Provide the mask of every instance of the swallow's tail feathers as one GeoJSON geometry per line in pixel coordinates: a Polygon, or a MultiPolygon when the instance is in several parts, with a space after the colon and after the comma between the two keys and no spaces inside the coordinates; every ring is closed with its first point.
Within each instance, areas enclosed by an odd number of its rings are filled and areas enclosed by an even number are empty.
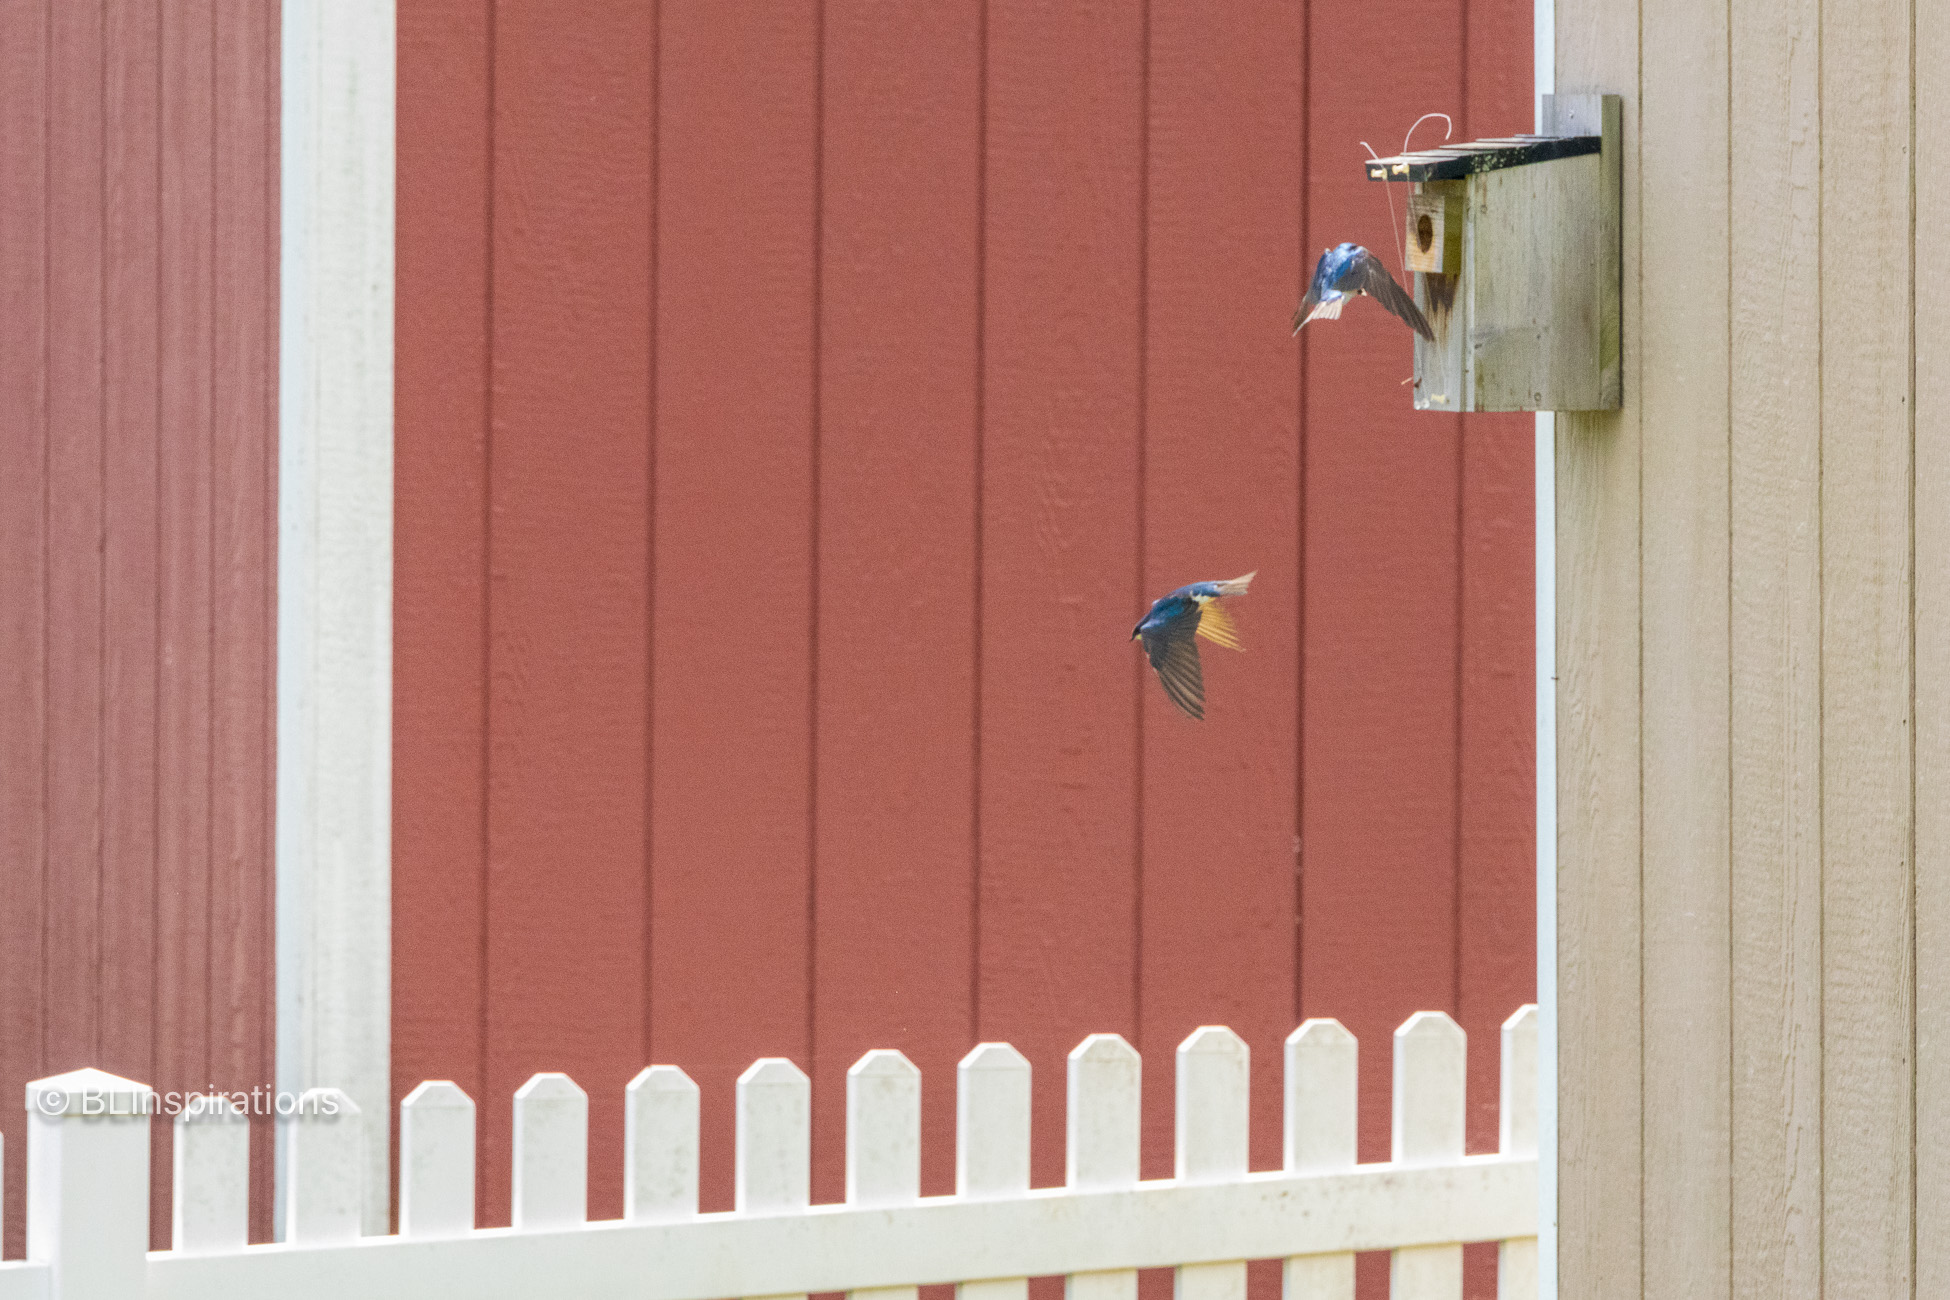
{"type": "Polygon", "coordinates": [[[1309,309],[1307,300],[1303,300],[1300,310],[1296,313],[1294,329],[1296,335],[1305,324],[1317,319],[1338,319],[1347,301],[1345,295],[1338,295],[1330,300],[1315,300],[1309,309]]]}
{"type": "Polygon", "coordinates": [[[1236,651],[1242,651],[1243,647],[1238,636],[1237,626],[1215,599],[1202,603],[1196,634],[1221,646],[1236,651]]]}
{"type": "Polygon", "coordinates": [[[1220,581],[1217,585],[1219,595],[1223,597],[1242,596],[1247,595],[1249,585],[1256,574],[1256,570],[1233,579],[1220,581]]]}
{"type": "Polygon", "coordinates": [[[1307,321],[1311,319],[1313,311],[1319,304],[1318,294],[1310,287],[1303,297],[1294,315],[1292,326],[1293,332],[1296,336],[1307,321]]]}

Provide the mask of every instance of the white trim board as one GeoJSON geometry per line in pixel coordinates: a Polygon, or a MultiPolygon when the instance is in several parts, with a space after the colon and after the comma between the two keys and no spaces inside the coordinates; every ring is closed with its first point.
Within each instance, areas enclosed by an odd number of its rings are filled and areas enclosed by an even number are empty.
{"type": "MultiPolygon", "coordinates": [[[[335,1085],[350,1095],[363,1112],[368,1161],[364,1231],[386,1232],[389,1218],[391,677],[392,673],[395,9],[393,0],[283,0],[282,53],[276,821],[276,1059],[279,1090],[335,1085]]],[[[287,1158],[280,1141],[277,1217],[282,1238],[287,1158]]]]}
{"type": "MultiPolygon", "coordinates": [[[[1557,863],[1555,463],[1555,413],[1543,412],[1535,416],[1535,535],[1536,773],[1535,821],[1537,900],[1536,939],[1538,1027],[1538,1084],[1539,1300],[1556,1300],[1558,1289],[1558,1095],[1557,1082],[1558,1032],[1556,899],[1557,863]]],[[[1542,96],[1555,92],[1555,0],[1534,0],[1533,35],[1534,129],[1542,131],[1542,96]]]]}

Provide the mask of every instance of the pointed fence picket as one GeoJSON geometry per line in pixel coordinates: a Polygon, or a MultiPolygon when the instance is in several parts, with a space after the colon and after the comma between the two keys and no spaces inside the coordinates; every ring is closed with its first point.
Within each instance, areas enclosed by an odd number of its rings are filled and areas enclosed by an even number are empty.
{"type": "MultiPolygon", "coordinates": [[[[848,1070],[847,1082],[846,1161],[846,1204],[859,1208],[908,1204],[919,1200],[921,1079],[918,1069],[899,1051],[871,1051],[848,1070]]],[[[915,1286],[858,1289],[848,1293],[856,1300],[916,1300],[915,1286]]]]}
{"type": "Polygon", "coordinates": [[[534,1231],[579,1226],[586,1221],[588,1107],[586,1093],[563,1073],[542,1073],[532,1076],[514,1095],[511,1225],[517,1230],[534,1231]]]}
{"type": "MultiPolygon", "coordinates": [[[[1354,1169],[1357,1162],[1358,1042],[1336,1019],[1308,1019],[1286,1039],[1283,1168],[1288,1174],[1335,1173],[1354,1169]]],[[[1286,1257],[1283,1264],[1283,1300],[1353,1300],[1355,1293],[1354,1254],[1346,1251],[1286,1257]]]]}
{"type": "Polygon", "coordinates": [[[680,1068],[659,1065],[644,1068],[625,1089],[625,1220],[633,1222],[677,1222],[698,1213],[700,1093],[696,1083],[680,1068]]]}
{"type": "MultiPolygon", "coordinates": [[[[1466,1042],[1462,1030],[1444,1013],[1419,1012],[1396,1031],[1392,1103],[1392,1162],[1405,1166],[1452,1163],[1463,1156],[1466,1118],[1466,1042]]],[[[1391,1254],[1390,1300],[1462,1300],[1463,1264],[1460,1243],[1399,1248],[1391,1254]]]]}
{"type": "Polygon", "coordinates": [[[1070,1300],[1133,1300],[1138,1268],[1175,1267],[1177,1300],[1244,1300],[1246,1260],[1282,1258],[1285,1300],[1352,1300],[1354,1251],[1390,1250],[1392,1300],[1458,1300],[1462,1242],[1498,1240],[1500,1300],[1533,1300],[1537,1291],[1536,1022],[1528,1007],[1502,1026],[1501,1151],[1484,1157],[1463,1154],[1465,1037],[1446,1015],[1416,1015],[1395,1034],[1392,1160],[1356,1163],[1357,1041],[1336,1021],[1311,1019],[1286,1040],[1282,1168],[1249,1170],[1249,1047],[1226,1027],[1200,1027],[1177,1048],[1175,1177],[1140,1181],[1141,1059],[1120,1036],[1091,1035],[1068,1056],[1065,1186],[1030,1188],[1031,1066],[1008,1044],[982,1043],[961,1062],[956,1079],[956,1194],[919,1196],[921,1073],[898,1051],[869,1052],[847,1073],[846,1202],[810,1205],[810,1081],[780,1057],[758,1061],[737,1081],[734,1212],[697,1213],[699,1089],[675,1066],[649,1067],[625,1095],[624,1218],[586,1221],[588,1096],[564,1074],[536,1074],[515,1095],[512,1227],[474,1229],[475,1102],[451,1082],[422,1083],[400,1105],[400,1236],[359,1238],[361,1116],[342,1092],[315,1089],[287,1117],[290,1160],[284,1244],[244,1245],[249,1126],[222,1098],[175,1118],[174,1250],[147,1253],[148,1128],[156,1097],[146,1086],[89,1070],[29,1085],[29,1260],[0,1265],[0,1300],[231,1300],[273,1294],[291,1299],[565,1295],[691,1300],[847,1291],[858,1300],[911,1300],[917,1284],[956,1282],[959,1300],[1024,1300],[1029,1276],[1064,1275],[1070,1300]]]}
{"type": "MultiPolygon", "coordinates": [[[[1031,1068],[1027,1059],[1007,1043],[983,1043],[971,1051],[957,1066],[956,1195],[968,1199],[1001,1199],[1026,1197],[1030,1187],[1031,1068]]],[[[968,1280],[957,1284],[957,1300],[1026,1300],[1029,1286],[1025,1277],[968,1280]]]]}
{"type": "Polygon", "coordinates": [[[363,1210],[363,1154],[361,1114],[355,1103],[338,1088],[313,1088],[301,1094],[295,1112],[281,1121],[290,1126],[290,1193],[286,1199],[285,1241],[310,1246],[354,1241],[359,1237],[363,1210]]]}
{"type": "Polygon", "coordinates": [[[426,1238],[459,1236],[474,1227],[475,1153],[475,1103],[451,1081],[427,1081],[416,1086],[401,1102],[399,1227],[401,1237],[426,1238]]]}
{"type": "MultiPolygon", "coordinates": [[[[1177,1048],[1175,1177],[1186,1184],[1238,1180],[1248,1172],[1249,1078],[1249,1050],[1245,1042],[1226,1027],[1200,1027],[1177,1048]]],[[[1181,1265],[1176,1272],[1174,1294],[1178,1300],[1245,1300],[1246,1269],[1244,1261],[1181,1265]]]]}
{"type": "Polygon", "coordinates": [[[172,1199],[172,1249],[184,1253],[217,1253],[242,1249],[248,1241],[248,1125],[243,1111],[226,1096],[201,1095],[190,1098],[174,1120],[173,1153],[173,1186],[184,1191],[172,1199]]]}
{"type": "MultiPolygon", "coordinates": [[[[806,1209],[810,1203],[810,1080],[795,1064],[783,1058],[764,1058],[754,1064],[737,1080],[736,1125],[735,1212],[750,1216],[778,1215],[806,1209]]],[[[805,1300],[808,1291],[758,1290],[755,1294],[779,1300],[805,1300]]]]}
{"type": "MultiPolygon", "coordinates": [[[[1138,1053],[1118,1034],[1093,1034],[1070,1053],[1068,1060],[1067,1097],[1069,1122],[1066,1149],[1066,1187],[1079,1190],[1120,1189],[1135,1186],[1139,1179],[1141,1127],[1141,1062],[1138,1053]]],[[[1074,1272],[1066,1275],[1065,1300],[1136,1300],[1137,1274],[1134,1268],[1074,1272]]]]}
{"type": "MultiPolygon", "coordinates": [[[[1504,1156],[1535,1160],[1538,1150],[1538,1062],[1537,1009],[1533,1004],[1519,1010],[1503,1023],[1501,1033],[1499,1150],[1504,1156]]],[[[1498,1300],[1529,1300],[1539,1294],[1538,1242],[1535,1236],[1501,1240],[1498,1253],[1498,1300]]]]}

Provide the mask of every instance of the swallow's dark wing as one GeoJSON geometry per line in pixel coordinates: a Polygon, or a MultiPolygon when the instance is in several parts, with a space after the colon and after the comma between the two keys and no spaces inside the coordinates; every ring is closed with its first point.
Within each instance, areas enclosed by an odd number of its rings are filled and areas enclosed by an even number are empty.
{"type": "Polygon", "coordinates": [[[1356,260],[1352,273],[1343,283],[1344,288],[1364,292],[1375,298],[1378,303],[1410,325],[1419,334],[1432,342],[1434,337],[1432,328],[1425,316],[1407,292],[1396,283],[1384,265],[1373,254],[1363,250],[1356,260]]]}
{"type": "Polygon", "coordinates": [[[1194,719],[1203,719],[1203,691],[1201,666],[1195,639],[1202,612],[1195,604],[1183,613],[1165,623],[1142,634],[1146,653],[1168,697],[1178,707],[1194,719]]]}

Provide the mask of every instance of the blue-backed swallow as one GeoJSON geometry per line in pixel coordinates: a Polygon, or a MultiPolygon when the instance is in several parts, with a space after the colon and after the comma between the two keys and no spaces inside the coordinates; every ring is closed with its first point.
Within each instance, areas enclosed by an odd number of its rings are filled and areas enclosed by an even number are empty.
{"type": "Polygon", "coordinates": [[[1296,335],[1305,324],[1317,318],[1337,319],[1348,299],[1366,293],[1428,340],[1434,340],[1432,327],[1411,296],[1398,285],[1380,260],[1359,244],[1343,243],[1324,252],[1293,320],[1293,330],[1296,335]]]}
{"type": "Polygon", "coordinates": [[[1180,588],[1154,602],[1146,616],[1135,626],[1132,639],[1141,641],[1170,701],[1195,720],[1204,719],[1204,691],[1196,637],[1201,636],[1229,649],[1242,650],[1234,624],[1218,603],[1222,598],[1244,596],[1256,571],[1231,580],[1198,582],[1180,588]]]}

